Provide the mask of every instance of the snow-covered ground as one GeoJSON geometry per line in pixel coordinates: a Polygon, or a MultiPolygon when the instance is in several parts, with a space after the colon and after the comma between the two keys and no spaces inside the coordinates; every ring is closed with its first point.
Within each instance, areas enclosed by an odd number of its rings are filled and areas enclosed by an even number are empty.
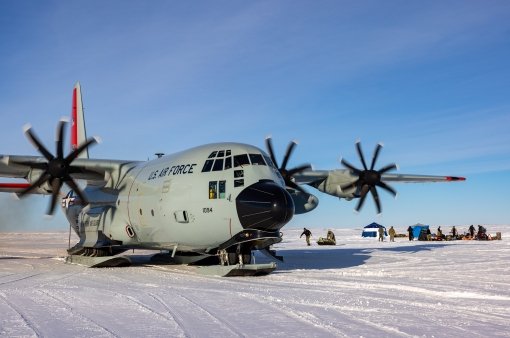
{"type": "MultiPolygon", "coordinates": [[[[357,337],[412,336],[439,337],[467,337],[510,336],[510,226],[488,226],[489,233],[502,232],[503,241],[410,242],[400,237],[393,243],[360,238],[361,230],[334,229],[338,245],[334,247],[305,246],[304,239],[298,239],[302,229],[284,229],[284,241],[274,247],[286,259],[271,275],[259,277],[211,277],[198,274],[193,268],[168,266],[139,266],[93,269],[63,263],[68,233],[0,233],[0,337],[207,337],[258,336],[318,337],[339,336],[357,337]]],[[[326,234],[327,229],[312,229],[315,240],[326,234]]],[[[262,256],[256,256],[257,262],[263,262],[262,256]]]]}

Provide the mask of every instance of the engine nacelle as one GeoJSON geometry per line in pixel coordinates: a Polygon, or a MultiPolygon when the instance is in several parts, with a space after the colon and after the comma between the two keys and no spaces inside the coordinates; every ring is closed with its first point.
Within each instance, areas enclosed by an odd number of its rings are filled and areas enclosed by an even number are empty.
{"type": "Polygon", "coordinates": [[[327,194],[341,198],[344,198],[349,200],[356,197],[356,190],[357,190],[355,186],[347,188],[342,190],[341,187],[349,184],[354,182],[359,178],[356,176],[351,174],[349,170],[339,169],[341,170],[333,170],[328,173],[328,177],[322,181],[312,184],[318,190],[327,194]]]}
{"type": "Polygon", "coordinates": [[[301,214],[309,212],[315,209],[318,205],[319,201],[317,197],[311,194],[300,192],[296,190],[289,191],[289,192],[293,200],[295,209],[294,214],[301,214]]]}

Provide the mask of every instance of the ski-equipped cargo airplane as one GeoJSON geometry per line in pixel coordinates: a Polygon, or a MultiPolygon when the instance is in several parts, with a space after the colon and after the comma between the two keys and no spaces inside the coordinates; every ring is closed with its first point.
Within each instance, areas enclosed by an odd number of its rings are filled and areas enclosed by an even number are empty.
{"type": "Polygon", "coordinates": [[[52,215],[60,202],[64,213],[80,240],[69,252],[68,261],[95,266],[114,266],[128,263],[128,258],[115,255],[134,248],[161,250],[168,253],[163,254],[170,262],[214,266],[212,273],[224,275],[252,275],[270,273],[276,264],[252,264],[252,251],[258,250],[278,258],[269,246],[282,240],[280,229],[296,215],[312,211],[318,204],[318,198],[299,186],[305,184],[327,194],[348,200],[359,199],[354,210],[360,211],[369,192],[372,196],[379,214],[381,209],[377,186],[396,196],[396,192],[387,182],[445,182],[465,180],[461,177],[395,174],[389,173],[397,167],[393,163],[376,170],[375,165],[382,146],[377,144],[369,167],[366,162],[359,142],[355,145],[362,165],[361,170],[343,159],[345,169],[325,170],[313,170],[308,163],[288,170],[287,165],[296,143],[290,143],[279,167],[270,138],[266,139],[267,153],[255,146],[237,143],[219,143],[203,145],[170,155],[158,154],[158,158],[146,161],[133,161],[89,158],[88,148],[98,141],[94,137],[87,140],[80,86],[78,82],[74,87],[72,103],[71,153],[64,155],[64,136],[66,121],[61,120],[57,126],[56,153],[50,152],[37,137],[30,125],[24,128],[25,135],[42,156],[22,156],[0,155],[0,176],[26,179],[27,183],[0,183],[0,192],[13,192],[22,197],[32,194],[47,194],[52,196],[46,213],[52,215]],[[78,180],[86,184],[80,187],[78,180]]]}

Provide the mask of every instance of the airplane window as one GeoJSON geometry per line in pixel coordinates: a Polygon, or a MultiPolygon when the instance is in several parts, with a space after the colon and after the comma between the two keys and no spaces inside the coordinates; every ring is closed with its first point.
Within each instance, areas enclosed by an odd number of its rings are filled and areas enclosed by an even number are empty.
{"type": "Polygon", "coordinates": [[[223,166],[224,160],[223,158],[217,158],[215,161],[214,165],[212,169],[212,171],[221,171],[223,170],[223,166]]]}
{"type": "Polygon", "coordinates": [[[226,150],[226,156],[230,156],[231,154],[231,150],[226,150]]]}
{"type": "Polygon", "coordinates": [[[234,180],[234,187],[237,187],[244,186],[244,179],[236,179],[238,180],[234,180]]]}
{"type": "Polygon", "coordinates": [[[216,157],[217,151],[213,151],[209,156],[208,158],[212,158],[216,157]]]}
{"type": "Polygon", "coordinates": [[[209,184],[209,199],[216,199],[217,197],[217,181],[210,181],[209,184]]]}
{"type": "Polygon", "coordinates": [[[235,155],[234,158],[234,167],[236,167],[245,165],[249,165],[250,163],[248,157],[248,155],[244,154],[240,155],[235,155]]]}
{"type": "Polygon", "coordinates": [[[235,178],[244,177],[244,171],[242,170],[235,170],[234,172],[234,176],[235,178]]]}
{"type": "Polygon", "coordinates": [[[206,160],[206,161],[202,170],[202,172],[207,172],[211,171],[212,166],[213,164],[213,160],[206,160]]]}
{"type": "Polygon", "coordinates": [[[224,169],[227,170],[231,168],[232,168],[232,159],[231,157],[227,157],[225,160],[225,162],[224,169]]]}
{"type": "Polygon", "coordinates": [[[263,155],[257,154],[249,154],[251,162],[254,165],[266,165],[262,156],[263,155]]]}
{"type": "Polygon", "coordinates": [[[224,157],[224,150],[220,150],[222,151],[219,151],[217,157],[224,157]]]}
{"type": "Polygon", "coordinates": [[[219,197],[220,199],[224,199],[226,194],[226,181],[219,181],[219,197]]]}
{"type": "Polygon", "coordinates": [[[271,157],[269,157],[265,155],[264,154],[264,158],[266,162],[268,165],[269,166],[275,168],[276,168],[274,164],[270,158],[271,157]]]}

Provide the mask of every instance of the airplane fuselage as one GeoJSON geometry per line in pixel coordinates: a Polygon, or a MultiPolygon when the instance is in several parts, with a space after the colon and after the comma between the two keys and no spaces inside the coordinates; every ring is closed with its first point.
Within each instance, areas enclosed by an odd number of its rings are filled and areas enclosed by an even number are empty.
{"type": "Polygon", "coordinates": [[[139,162],[123,168],[124,172],[112,176],[108,185],[117,189],[88,187],[86,191],[90,201],[90,208],[69,207],[66,214],[76,230],[88,238],[87,247],[96,239],[94,234],[103,234],[107,239],[126,247],[136,247],[201,252],[217,247],[245,229],[277,231],[292,218],[294,208],[291,196],[285,189],[283,178],[266,153],[254,146],[236,143],[216,143],[202,146],[145,162],[139,162]],[[111,191],[119,192],[112,196],[111,191]]]}

